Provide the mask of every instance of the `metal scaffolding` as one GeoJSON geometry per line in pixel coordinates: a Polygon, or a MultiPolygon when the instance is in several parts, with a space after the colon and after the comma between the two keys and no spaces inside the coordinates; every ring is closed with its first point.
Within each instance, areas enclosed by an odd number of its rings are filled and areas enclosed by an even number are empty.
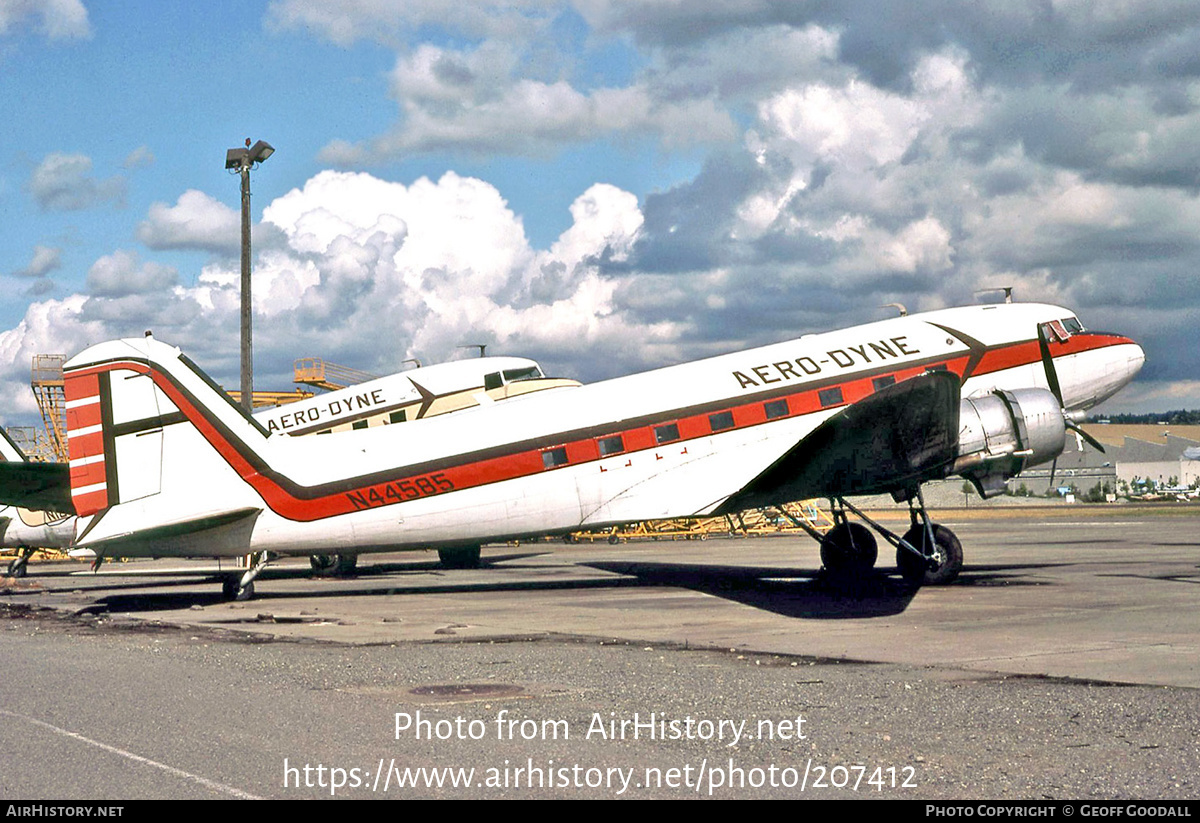
{"type": "Polygon", "coordinates": [[[31,370],[31,386],[41,414],[48,447],[50,452],[59,463],[68,461],[63,370],[67,356],[59,354],[39,354],[33,356],[31,370]]]}
{"type": "Polygon", "coordinates": [[[330,391],[336,390],[378,378],[374,374],[328,362],[320,358],[302,358],[295,361],[294,368],[294,382],[330,391]]]}

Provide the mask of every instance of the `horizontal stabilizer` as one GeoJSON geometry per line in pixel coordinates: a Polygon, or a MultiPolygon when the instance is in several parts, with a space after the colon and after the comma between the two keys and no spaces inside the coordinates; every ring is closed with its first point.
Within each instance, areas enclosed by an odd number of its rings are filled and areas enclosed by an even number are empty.
{"type": "Polygon", "coordinates": [[[960,407],[960,381],[954,373],[939,371],[924,374],[887,387],[833,415],[721,507],[723,513],[807,498],[884,493],[904,489],[926,480],[944,477],[956,458],[960,407]]]}
{"type": "Polygon", "coordinates": [[[75,509],[72,501],[69,468],[65,463],[0,462],[0,504],[64,513],[74,513],[75,509]]]}
{"type": "Polygon", "coordinates": [[[88,539],[86,530],[75,542],[78,547],[94,550],[97,555],[114,556],[119,555],[123,545],[142,546],[183,537],[192,538],[206,532],[256,517],[263,509],[255,507],[246,507],[226,511],[209,513],[199,516],[182,519],[96,539],[88,539]]]}

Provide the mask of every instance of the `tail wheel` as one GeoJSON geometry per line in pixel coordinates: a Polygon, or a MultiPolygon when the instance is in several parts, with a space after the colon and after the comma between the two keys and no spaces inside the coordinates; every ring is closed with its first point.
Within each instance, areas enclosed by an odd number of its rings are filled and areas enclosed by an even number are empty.
{"type": "Polygon", "coordinates": [[[822,563],[827,570],[834,573],[855,572],[864,572],[870,570],[877,560],[878,552],[876,540],[868,528],[858,523],[843,522],[830,530],[821,541],[820,554],[822,563]]]}
{"type": "Polygon", "coordinates": [[[931,557],[932,562],[927,562],[902,547],[897,548],[897,565],[904,579],[913,585],[943,585],[951,583],[958,577],[963,565],[963,554],[961,543],[951,530],[936,523],[933,527],[934,545],[931,552],[928,546],[928,538],[925,526],[917,525],[904,534],[904,540],[917,548],[927,557],[931,557]]]}

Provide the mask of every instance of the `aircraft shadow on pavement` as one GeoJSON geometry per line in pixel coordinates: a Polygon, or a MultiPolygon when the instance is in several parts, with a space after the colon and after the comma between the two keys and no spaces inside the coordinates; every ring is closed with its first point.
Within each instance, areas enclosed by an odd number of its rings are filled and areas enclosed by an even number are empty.
{"type": "MultiPolygon", "coordinates": [[[[651,587],[676,587],[696,591],[788,617],[811,619],[846,619],[889,616],[903,612],[917,592],[900,578],[895,569],[877,568],[867,575],[844,577],[813,569],[653,562],[606,561],[582,563],[579,567],[612,573],[618,577],[561,579],[487,579],[488,567],[507,560],[536,558],[541,552],[487,556],[478,571],[443,570],[437,561],[384,562],[363,566],[349,577],[318,577],[302,565],[271,567],[260,577],[255,598],[242,604],[248,613],[259,603],[309,599],[479,592],[563,591],[574,589],[605,589],[651,587]],[[272,589],[269,581],[308,581],[302,591],[272,589]]],[[[81,611],[91,613],[134,613],[177,610],[218,605],[226,601],[219,591],[196,588],[215,584],[221,578],[203,574],[193,578],[112,579],[102,587],[109,593],[81,611]]],[[[1012,586],[1045,585],[1020,574],[1052,564],[1022,564],[1009,566],[967,566],[954,586],[1012,586]]]]}
{"type": "Polygon", "coordinates": [[[648,562],[595,562],[586,564],[591,567],[635,577],[645,585],[681,587],[789,617],[812,619],[842,619],[891,616],[904,611],[917,592],[897,575],[889,575],[876,568],[865,575],[843,576],[813,569],[648,562]]]}

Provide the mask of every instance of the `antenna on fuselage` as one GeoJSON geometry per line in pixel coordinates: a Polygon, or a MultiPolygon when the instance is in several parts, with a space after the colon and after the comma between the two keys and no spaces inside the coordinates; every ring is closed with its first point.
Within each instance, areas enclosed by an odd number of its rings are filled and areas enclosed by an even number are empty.
{"type": "Polygon", "coordinates": [[[904,305],[897,302],[885,304],[882,308],[894,308],[898,309],[900,317],[907,316],[908,311],[904,305]]]}
{"type": "Polygon", "coordinates": [[[1010,304],[1014,302],[1012,294],[1014,289],[1012,286],[1005,286],[1001,287],[995,287],[987,289],[979,290],[975,292],[978,295],[986,294],[996,292],[1003,291],[1005,298],[1005,303],[1010,304]]]}
{"type": "Polygon", "coordinates": [[[486,348],[488,344],[463,344],[458,346],[458,348],[479,348],[479,357],[484,357],[485,355],[486,348]]]}

